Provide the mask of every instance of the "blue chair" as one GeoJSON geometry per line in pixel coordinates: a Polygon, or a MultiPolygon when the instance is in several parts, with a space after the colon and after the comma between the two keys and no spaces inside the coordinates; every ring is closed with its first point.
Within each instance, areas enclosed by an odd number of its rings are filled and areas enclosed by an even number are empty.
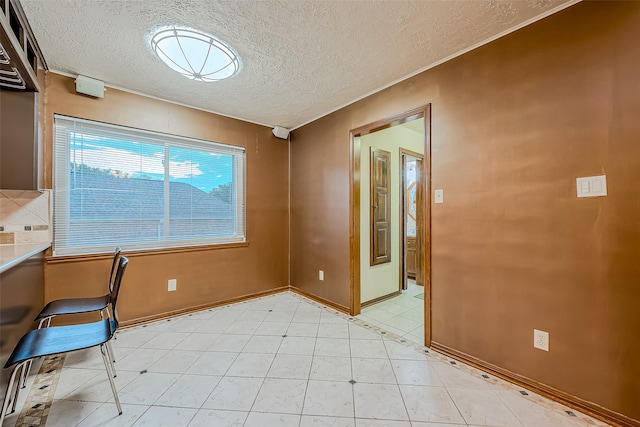
{"type": "Polygon", "coordinates": [[[34,359],[40,357],[66,353],[99,346],[119,414],[123,414],[113,378],[114,374],[108,355],[107,344],[114,336],[119,326],[117,310],[117,303],[122,279],[129,260],[125,257],[120,257],[113,284],[113,290],[111,301],[113,316],[96,322],[34,329],[26,334],[21,338],[4,366],[5,370],[12,367],[12,371],[0,415],[0,425],[2,425],[8,409],[11,405],[11,413],[15,412],[20,387],[19,380],[15,387],[15,391],[12,391],[18,372],[24,373],[29,363],[34,359]]]}
{"type": "MultiPolygon", "coordinates": [[[[96,297],[80,298],[71,298],[55,300],[46,304],[33,321],[38,321],[38,328],[49,327],[53,317],[60,315],[64,315],[85,313],[97,311],[100,315],[101,320],[105,318],[104,313],[106,310],[106,317],[111,318],[108,308],[112,300],[114,291],[113,282],[121,252],[121,247],[116,247],[113,257],[107,288],[108,292],[104,295],[96,297]]],[[[26,368],[22,372],[20,382],[24,389],[31,367],[31,362],[29,362],[26,368]]],[[[115,362],[114,352],[109,342],[107,346],[107,350],[110,361],[115,362]]],[[[116,376],[115,368],[112,362],[112,373],[116,376]]]]}

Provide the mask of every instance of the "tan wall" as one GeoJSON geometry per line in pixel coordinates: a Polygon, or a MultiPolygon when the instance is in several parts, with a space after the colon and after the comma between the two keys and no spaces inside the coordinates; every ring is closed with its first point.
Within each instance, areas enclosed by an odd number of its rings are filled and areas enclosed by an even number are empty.
{"type": "Polygon", "coordinates": [[[419,153],[423,153],[424,145],[424,135],[401,126],[395,126],[390,128],[365,135],[361,137],[361,162],[360,223],[360,262],[361,302],[366,302],[400,291],[400,268],[401,250],[400,229],[401,225],[400,204],[400,148],[419,153]],[[370,202],[370,150],[372,146],[391,152],[390,186],[391,220],[391,262],[370,266],[370,259],[370,202]]]}
{"type": "Polygon", "coordinates": [[[342,305],[349,306],[349,130],[431,102],[432,106],[432,187],[445,189],[445,204],[432,206],[432,305],[433,341],[636,419],[640,419],[640,314],[640,144],[640,2],[584,2],[367,98],[291,133],[291,284],[342,305]],[[609,194],[606,198],[576,199],[575,177],[606,174],[609,194]],[[547,353],[533,348],[533,328],[549,331],[551,351],[547,353]],[[317,269],[325,270],[325,282],[317,281],[317,269]]]}
{"type": "MultiPolygon", "coordinates": [[[[268,128],[108,88],[104,99],[95,99],[75,94],[73,79],[50,73],[47,77],[45,147],[46,164],[45,179],[47,187],[51,187],[52,116],[56,113],[247,147],[246,217],[248,246],[244,247],[132,256],[123,284],[119,310],[121,319],[127,321],[221,301],[288,285],[288,142],[276,139],[268,128]],[[167,292],[167,281],[170,277],[177,279],[177,292],[167,292]]],[[[93,295],[104,291],[110,260],[91,258],[82,261],[48,262],[45,268],[45,300],[82,295],[93,295]]]]}

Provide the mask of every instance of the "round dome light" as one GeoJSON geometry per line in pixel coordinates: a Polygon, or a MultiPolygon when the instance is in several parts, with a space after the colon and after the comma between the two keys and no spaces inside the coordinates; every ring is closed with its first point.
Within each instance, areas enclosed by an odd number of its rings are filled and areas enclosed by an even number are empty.
{"type": "Polygon", "coordinates": [[[239,58],[229,47],[211,35],[193,29],[175,28],[169,28],[158,31],[151,39],[151,47],[155,54],[169,67],[189,79],[206,82],[217,81],[232,77],[238,72],[240,65],[239,58]]]}

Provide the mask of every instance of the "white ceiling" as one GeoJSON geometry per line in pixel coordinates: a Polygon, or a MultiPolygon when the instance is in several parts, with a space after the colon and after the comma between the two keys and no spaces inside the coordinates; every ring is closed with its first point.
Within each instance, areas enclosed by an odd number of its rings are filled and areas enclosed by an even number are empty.
{"type": "Polygon", "coordinates": [[[295,128],[477,45],[563,8],[577,0],[475,0],[421,1],[213,0],[20,0],[50,69],[72,74],[80,74],[99,79],[110,85],[261,124],[295,128]],[[149,31],[170,24],[186,25],[211,33],[234,47],[241,57],[243,68],[233,79],[212,83],[191,81],[170,70],[151,51],[147,43],[149,31]]]}

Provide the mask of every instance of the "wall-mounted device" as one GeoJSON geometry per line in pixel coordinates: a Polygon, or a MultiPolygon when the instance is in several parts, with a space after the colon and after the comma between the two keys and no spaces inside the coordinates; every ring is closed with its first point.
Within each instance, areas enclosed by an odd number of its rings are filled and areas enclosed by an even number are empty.
{"type": "Polygon", "coordinates": [[[76,79],[76,92],[94,97],[100,98],[104,98],[105,87],[104,86],[104,82],[91,78],[84,76],[79,75],[76,79]]]}
{"type": "Polygon", "coordinates": [[[274,135],[278,138],[283,139],[288,139],[289,135],[289,129],[278,126],[274,126],[273,130],[272,131],[274,135]]]}

